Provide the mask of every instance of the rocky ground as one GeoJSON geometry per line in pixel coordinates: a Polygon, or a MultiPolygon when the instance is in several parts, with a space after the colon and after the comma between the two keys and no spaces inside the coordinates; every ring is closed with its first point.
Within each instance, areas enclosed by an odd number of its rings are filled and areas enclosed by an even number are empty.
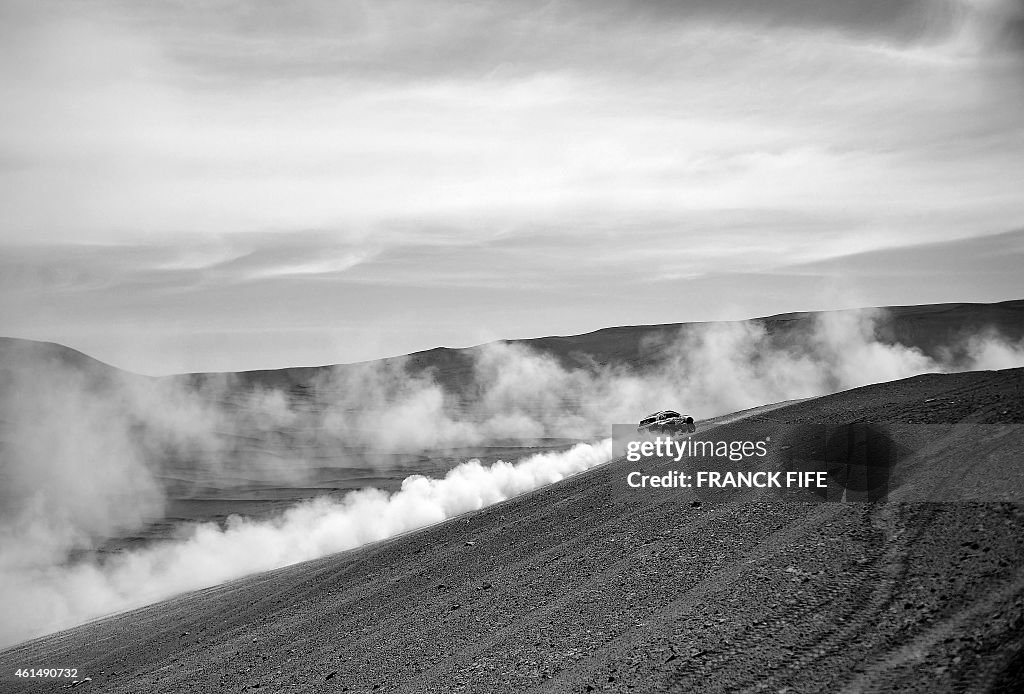
{"type": "Polygon", "coordinates": [[[885,421],[897,440],[914,441],[909,457],[894,474],[891,498],[886,503],[823,503],[783,501],[764,495],[718,495],[699,502],[685,493],[628,493],[621,482],[629,470],[656,471],[659,461],[617,461],[530,494],[393,540],[204,590],[0,651],[0,682],[5,692],[72,689],[72,681],[15,680],[16,668],[77,667],[80,691],[124,692],[317,691],[358,692],[823,691],[1020,691],[1024,686],[1024,509],[1020,437],[1015,428],[951,427],[953,423],[977,425],[1024,424],[1024,370],[921,377],[864,388],[748,416],[704,431],[756,439],[767,428],[819,422],[885,421]],[[970,485],[972,500],[934,502],[919,489],[954,491],[970,485]]]}

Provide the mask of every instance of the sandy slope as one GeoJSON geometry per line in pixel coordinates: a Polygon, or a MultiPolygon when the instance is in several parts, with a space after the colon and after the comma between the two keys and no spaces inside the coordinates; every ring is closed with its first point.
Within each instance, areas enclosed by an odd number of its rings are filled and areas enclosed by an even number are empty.
{"type": "MultiPolygon", "coordinates": [[[[502,504],[395,540],[231,583],[0,651],[4,691],[64,690],[69,682],[16,682],[9,677],[16,667],[76,667],[91,678],[82,691],[126,692],[301,691],[472,692],[695,691],[1015,691],[1024,686],[1024,492],[1020,480],[1019,437],[964,442],[950,426],[948,446],[932,440],[898,478],[894,497],[975,463],[967,451],[987,448],[986,487],[1015,502],[786,503],[775,500],[716,500],[695,508],[686,494],[623,494],[621,480],[628,469],[656,469],[655,462],[617,462],[502,504]]],[[[883,421],[893,423],[894,437],[912,437],[919,423],[1024,423],[1024,370],[916,377],[807,401],[721,425],[716,432],[756,438],[765,427],[804,422],[883,421]]]]}

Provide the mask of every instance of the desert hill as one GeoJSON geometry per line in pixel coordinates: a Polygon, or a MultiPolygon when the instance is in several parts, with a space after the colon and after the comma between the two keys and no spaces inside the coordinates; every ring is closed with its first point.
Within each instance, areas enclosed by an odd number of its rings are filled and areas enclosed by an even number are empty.
{"type": "Polygon", "coordinates": [[[9,378],[11,370],[41,368],[56,366],[65,368],[86,376],[96,384],[107,383],[114,374],[127,374],[125,372],[79,351],[56,343],[6,337],[0,337],[0,379],[9,378]]]}
{"type": "MultiPolygon", "coordinates": [[[[941,356],[941,350],[968,336],[994,331],[1015,342],[1024,339],[1024,299],[990,304],[958,303],[914,306],[895,306],[882,309],[886,317],[876,337],[883,343],[913,347],[934,358],[941,356]]],[[[505,341],[511,345],[519,345],[556,358],[565,368],[587,368],[594,365],[642,365],[657,360],[660,347],[683,334],[709,324],[693,323],[611,327],[580,335],[545,337],[505,341]]],[[[403,356],[378,360],[384,364],[401,359],[409,372],[432,371],[438,383],[450,392],[470,395],[473,384],[473,356],[481,347],[459,349],[440,347],[403,356]]],[[[235,376],[240,387],[278,388],[298,393],[307,393],[324,370],[350,368],[359,365],[330,365],[241,372],[235,376]]],[[[813,322],[820,313],[800,312],[758,318],[736,322],[762,325],[779,345],[800,343],[813,328],[813,322]]],[[[192,374],[179,377],[197,383],[217,375],[213,374],[192,374]]]]}
{"type": "Polygon", "coordinates": [[[805,691],[1019,691],[1024,682],[1024,493],[1019,459],[1024,421],[1024,369],[928,376],[874,385],[781,407],[754,410],[744,418],[703,425],[699,435],[755,439],[766,431],[821,422],[883,421],[906,451],[888,503],[796,503],[767,497],[707,499],[699,505],[686,493],[630,494],[620,483],[629,470],[657,471],[663,463],[650,459],[631,464],[621,459],[515,499],[395,539],[182,596],[0,651],[0,667],[7,691],[63,691],[70,684],[12,680],[15,668],[41,664],[78,668],[88,691],[120,692],[321,691],[374,692],[805,691]],[[935,502],[914,493],[939,486],[963,494],[956,502],[935,502]]]}
{"type": "MultiPolygon", "coordinates": [[[[9,378],[11,369],[51,368],[55,364],[83,374],[91,386],[102,389],[118,379],[165,380],[199,391],[213,382],[223,398],[225,385],[229,394],[261,389],[278,390],[300,400],[317,398],[317,383],[322,379],[371,367],[392,367],[409,374],[427,373],[441,388],[466,404],[478,395],[473,363],[485,345],[466,348],[436,348],[370,362],[221,373],[199,373],[175,375],[155,379],[125,372],[64,345],[0,336],[0,383],[9,378]]],[[[883,318],[873,327],[878,343],[916,348],[929,357],[949,364],[963,355],[956,353],[969,337],[995,334],[1010,342],[1024,341],[1024,299],[989,304],[959,303],[875,308],[883,318]]],[[[658,362],[667,344],[705,327],[724,323],[676,323],[672,324],[611,327],[584,334],[502,341],[508,345],[528,348],[533,354],[551,356],[564,368],[585,370],[604,365],[623,366],[640,371],[658,362]]],[[[783,349],[804,343],[815,328],[815,320],[828,313],[853,314],[862,310],[787,313],[731,323],[762,327],[770,339],[769,346],[783,349]]]]}

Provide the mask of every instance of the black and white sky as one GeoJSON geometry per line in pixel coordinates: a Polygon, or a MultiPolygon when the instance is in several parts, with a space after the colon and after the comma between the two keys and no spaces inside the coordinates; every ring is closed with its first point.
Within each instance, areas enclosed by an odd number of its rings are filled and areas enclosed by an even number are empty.
{"type": "Polygon", "coordinates": [[[1024,297],[1024,0],[553,0],[549,1],[349,0],[163,0],[0,1],[0,334],[58,341],[125,368],[152,374],[348,362],[439,346],[463,346],[500,338],[579,333],[612,325],[740,318],[794,310],[950,301],[990,301],[1024,297]]]}

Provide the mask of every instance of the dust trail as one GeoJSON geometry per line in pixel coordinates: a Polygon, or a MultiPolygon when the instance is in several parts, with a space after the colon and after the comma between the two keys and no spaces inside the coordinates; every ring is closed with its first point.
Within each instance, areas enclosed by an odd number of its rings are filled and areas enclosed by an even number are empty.
{"type": "Polygon", "coordinates": [[[28,571],[6,564],[0,570],[4,589],[0,601],[4,617],[2,637],[5,644],[38,635],[109,613],[143,605],[189,590],[345,550],[445,520],[468,511],[479,509],[607,462],[612,454],[610,438],[595,444],[579,444],[567,451],[534,455],[514,464],[500,461],[488,467],[473,459],[451,470],[443,479],[409,476],[394,495],[371,488],[349,493],[341,501],[323,497],[294,506],[277,518],[259,523],[234,516],[224,529],[210,522],[190,528],[185,538],[114,558],[102,565],[48,566],[28,571]]]}

